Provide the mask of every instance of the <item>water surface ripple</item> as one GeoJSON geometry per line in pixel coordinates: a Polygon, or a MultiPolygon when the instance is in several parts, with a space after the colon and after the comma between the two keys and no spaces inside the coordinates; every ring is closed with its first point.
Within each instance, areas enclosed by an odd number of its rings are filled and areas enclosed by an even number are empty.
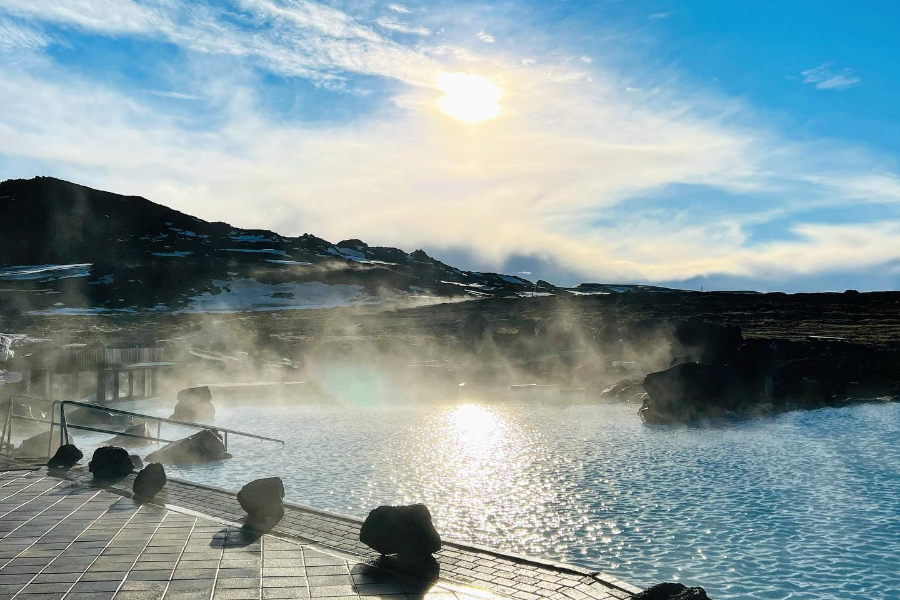
{"type": "Polygon", "coordinates": [[[511,551],[566,561],[615,574],[640,586],[668,579],[703,585],[714,598],[865,600],[898,597],[900,575],[900,404],[876,404],[796,413],[709,429],[641,425],[633,406],[611,404],[541,405],[531,402],[474,401],[421,405],[313,406],[220,409],[217,423],[290,440],[285,448],[232,438],[230,449],[236,457],[223,464],[169,469],[175,476],[233,489],[254,478],[273,475],[283,477],[290,501],[361,516],[379,503],[427,502],[443,535],[511,551]]]}

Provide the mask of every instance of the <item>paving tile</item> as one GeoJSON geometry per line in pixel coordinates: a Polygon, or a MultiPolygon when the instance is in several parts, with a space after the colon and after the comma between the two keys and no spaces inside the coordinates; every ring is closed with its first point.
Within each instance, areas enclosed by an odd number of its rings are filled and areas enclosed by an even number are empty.
{"type": "MultiPolygon", "coordinates": [[[[61,597],[70,586],[66,600],[105,600],[118,591],[117,600],[170,598],[187,600],[303,598],[405,600],[460,600],[466,597],[484,599],[486,591],[517,600],[566,600],[629,598],[635,588],[612,578],[607,582],[584,571],[499,555],[448,542],[436,556],[442,577],[474,585],[482,590],[468,595],[462,588],[452,591],[405,574],[412,567],[391,559],[381,559],[358,541],[359,521],[289,506],[274,533],[283,537],[259,536],[239,527],[226,525],[152,504],[138,504],[126,497],[91,487],[90,476],[77,468],[66,475],[72,482],[45,476],[42,471],[28,471],[12,477],[0,472],[0,595],[2,600],[29,584],[15,599],[61,597]],[[325,545],[311,548],[308,539],[325,545]],[[380,568],[366,563],[378,560],[380,568]]],[[[244,514],[231,494],[199,488],[172,479],[161,494],[160,501],[185,506],[231,522],[242,521],[244,514]]],[[[129,495],[133,475],[113,484],[113,491],[129,495]]]]}

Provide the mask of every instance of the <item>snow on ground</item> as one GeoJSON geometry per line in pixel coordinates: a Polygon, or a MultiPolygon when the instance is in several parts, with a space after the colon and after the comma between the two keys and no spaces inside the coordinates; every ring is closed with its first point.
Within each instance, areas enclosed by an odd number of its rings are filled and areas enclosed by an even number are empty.
{"type": "Polygon", "coordinates": [[[527,292],[521,291],[516,293],[520,297],[545,297],[554,296],[555,294],[548,292],[527,292]]]}
{"type": "Polygon", "coordinates": [[[330,254],[354,261],[359,262],[365,261],[366,259],[364,254],[357,250],[347,248],[335,247],[331,247],[326,251],[330,254]]]}
{"type": "Polygon", "coordinates": [[[252,279],[241,278],[227,281],[214,281],[213,284],[220,289],[222,293],[214,294],[206,292],[190,299],[189,307],[180,312],[230,312],[243,311],[328,308],[348,306],[363,303],[370,300],[361,290],[361,286],[345,284],[330,285],[318,282],[297,282],[274,284],[261,283],[252,279]]]}
{"type": "Polygon", "coordinates": [[[32,265],[0,267],[0,280],[6,280],[10,281],[21,280],[51,280],[76,277],[86,277],[90,275],[90,268],[93,263],[78,263],[80,264],[57,265],[32,265]]]}
{"type": "Polygon", "coordinates": [[[88,282],[88,285],[102,285],[111,284],[115,281],[113,275],[108,274],[96,280],[88,282]]]}
{"type": "Polygon", "coordinates": [[[268,248],[269,249],[243,249],[227,248],[223,250],[230,252],[247,253],[256,253],[273,254],[277,255],[288,256],[286,251],[268,248]]]}
{"type": "Polygon", "coordinates": [[[585,292],[573,290],[567,290],[570,294],[578,296],[583,296],[606,295],[610,295],[612,292],[599,291],[595,291],[585,292]]]}
{"type": "Polygon", "coordinates": [[[302,266],[311,266],[313,263],[308,262],[288,260],[272,259],[266,259],[266,262],[277,264],[289,265],[302,266]]]}
{"type": "Polygon", "coordinates": [[[154,252],[150,253],[154,256],[163,257],[185,257],[191,255],[193,251],[172,251],[168,252],[154,252]]]}
{"type": "Polygon", "coordinates": [[[509,283],[517,285],[531,285],[531,282],[528,281],[519,277],[504,275],[500,274],[499,277],[503,280],[509,283]]]}
{"type": "Polygon", "coordinates": [[[241,234],[236,233],[232,233],[228,235],[232,240],[236,241],[245,242],[259,242],[270,241],[269,237],[261,235],[241,234]]]}

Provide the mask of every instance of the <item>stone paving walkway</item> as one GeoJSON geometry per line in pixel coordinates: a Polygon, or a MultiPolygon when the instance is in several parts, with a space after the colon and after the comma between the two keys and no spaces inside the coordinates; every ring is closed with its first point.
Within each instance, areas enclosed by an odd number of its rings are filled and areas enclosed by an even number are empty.
{"type": "MultiPolygon", "coordinates": [[[[232,493],[172,480],[152,504],[139,504],[130,498],[132,476],[104,489],[93,487],[89,474],[79,468],[68,473],[65,480],[48,474],[45,469],[0,471],[0,599],[189,599],[300,598],[430,600],[515,598],[519,600],[571,600],[629,598],[637,589],[623,582],[568,566],[536,561],[451,542],[445,544],[427,578],[410,575],[404,565],[382,560],[358,541],[359,520],[290,505],[283,519],[270,534],[261,536],[239,526],[244,515],[232,493]]],[[[23,465],[0,458],[0,469],[19,468],[23,465]]]]}

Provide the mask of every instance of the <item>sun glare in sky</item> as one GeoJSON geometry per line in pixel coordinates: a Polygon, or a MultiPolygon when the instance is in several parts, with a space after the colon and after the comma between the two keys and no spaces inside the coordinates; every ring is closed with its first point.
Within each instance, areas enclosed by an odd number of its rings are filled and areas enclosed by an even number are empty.
{"type": "Polygon", "coordinates": [[[500,100],[503,94],[503,89],[488,79],[475,75],[460,73],[444,73],[439,76],[437,83],[437,88],[444,92],[444,96],[438,101],[439,108],[448,115],[462,121],[472,123],[483,121],[497,117],[501,112],[500,100]]]}

